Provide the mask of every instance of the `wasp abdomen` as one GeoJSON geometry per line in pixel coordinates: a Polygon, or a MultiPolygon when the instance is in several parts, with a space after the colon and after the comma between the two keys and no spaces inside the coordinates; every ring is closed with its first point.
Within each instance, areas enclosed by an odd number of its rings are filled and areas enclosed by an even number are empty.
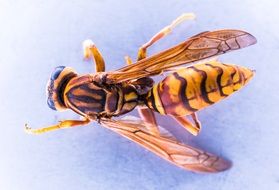
{"type": "Polygon", "coordinates": [[[179,116],[188,115],[199,110],[217,102],[225,98],[245,85],[250,80],[253,75],[253,71],[244,67],[234,65],[224,64],[214,61],[215,62],[210,62],[192,66],[181,69],[173,73],[157,84],[150,90],[147,96],[147,105],[151,108],[162,114],[167,114],[179,116]]]}

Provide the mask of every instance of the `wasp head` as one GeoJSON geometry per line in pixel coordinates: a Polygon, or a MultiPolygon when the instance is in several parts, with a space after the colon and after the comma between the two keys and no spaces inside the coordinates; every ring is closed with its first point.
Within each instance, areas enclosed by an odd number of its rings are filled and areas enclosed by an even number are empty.
{"type": "Polygon", "coordinates": [[[63,94],[65,88],[68,83],[73,77],[77,76],[76,72],[72,69],[73,68],[63,66],[59,66],[55,68],[51,75],[49,80],[47,84],[46,95],[47,93],[47,103],[50,108],[54,110],[61,111],[65,110],[67,108],[64,101],[63,94]]]}

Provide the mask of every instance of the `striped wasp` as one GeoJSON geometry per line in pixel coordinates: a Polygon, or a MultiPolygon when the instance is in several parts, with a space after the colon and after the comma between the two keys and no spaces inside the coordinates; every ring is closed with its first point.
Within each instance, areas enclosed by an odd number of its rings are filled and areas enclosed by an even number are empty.
{"type": "Polygon", "coordinates": [[[104,59],[92,40],[87,40],[83,43],[84,49],[84,57],[94,61],[96,73],[78,75],[72,68],[61,66],[55,68],[47,85],[47,105],[54,110],[61,111],[70,109],[82,116],[82,120],[63,120],[56,125],[35,129],[25,127],[26,132],[33,134],[39,134],[60,129],[86,125],[92,121],[96,121],[105,127],[135,142],[164,159],[182,168],[197,172],[218,172],[230,168],[230,162],[214,155],[184,144],[158,126],[153,111],[157,112],[163,115],[171,116],[180,124],[193,135],[198,135],[201,125],[196,112],[217,102],[227,97],[247,84],[254,74],[252,70],[244,67],[230,64],[225,64],[210,58],[255,44],[257,39],[245,31],[230,29],[202,32],[171,48],[151,56],[147,56],[147,48],[171,32],[175,26],[183,21],[192,19],[196,16],[190,12],[180,16],[156,34],[146,43],[139,48],[137,61],[133,63],[130,57],[125,57],[127,66],[114,71],[106,72],[104,59]],[[137,107],[141,119],[134,117],[115,118],[131,111],[137,107]],[[159,75],[165,72],[171,73],[155,85],[152,76],[159,75]],[[184,116],[191,117],[192,122],[184,116]]]}

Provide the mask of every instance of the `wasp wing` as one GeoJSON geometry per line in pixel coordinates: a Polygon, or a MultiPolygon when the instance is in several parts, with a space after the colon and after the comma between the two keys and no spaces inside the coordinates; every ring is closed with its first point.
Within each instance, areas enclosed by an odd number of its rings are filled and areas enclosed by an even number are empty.
{"type": "Polygon", "coordinates": [[[154,153],[160,157],[184,169],[193,171],[198,172],[218,172],[226,170],[230,167],[230,162],[206,152],[181,143],[172,135],[161,129],[160,131],[160,135],[156,135],[149,132],[146,126],[151,124],[144,122],[140,120],[130,119],[123,119],[121,120],[101,120],[101,124],[105,127],[133,141],[154,153]]]}
{"type": "Polygon", "coordinates": [[[231,51],[243,48],[251,45],[256,43],[256,38],[250,34],[244,31],[238,30],[232,30],[229,29],[225,30],[220,30],[209,32],[204,32],[194,36],[178,45],[149,57],[115,71],[108,73],[106,78],[108,83],[117,83],[121,82],[155,75],[159,74],[164,71],[171,68],[205,59],[225,53],[231,51]]]}

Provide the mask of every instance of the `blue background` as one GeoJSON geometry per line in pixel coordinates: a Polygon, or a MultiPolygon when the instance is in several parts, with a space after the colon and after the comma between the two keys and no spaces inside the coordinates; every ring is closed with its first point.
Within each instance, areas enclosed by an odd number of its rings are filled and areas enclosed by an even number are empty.
{"type": "Polygon", "coordinates": [[[212,189],[218,190],[247,189],[279,189],[279,144],[278,115],[279,92],[278,77],[279,65],[278,61],[279,49],[278,1],[265,1],[245,0],[225,1],[221,0],[205,1],[185,0],[169,1],[153,0],[115,1],[111,0],[57,1],[53,0],[43,1],[1,1],[0,2],[0,97],[1,102],[0,149],[0,189],[11,190],[50,189],[54,190],[95,189],[212,189]],[[58,119],[79,119],[77,115],[70,111],[62,113],[52,111],[47,107],[45,97],[45,86],[49,76],[54,67],[61,65],[71,66],[81,73],[93,72],[92,63],[82,61],[82,51],[81,44],[84,39],[91,38],[96,44],[105,58],[108,70],[113,70],[124,66],[124,55],[130,55],[135,60],[138,47],[145,42],[154,34],[184,12],[195,12],[198,20],[185,23],[175,29],[171,35],[159,42],[150,49],[150,54],[160,51],[180,42],[193,35],[206,30],[232,28],[245,30],[257,37],[258,43],[251,47],[221,56],[220,60],[249,67],[257,70],[256,76],[246,87],[226,100],[198,113],[204,129],[198,137],[192,137],[169,118],[158,117],[160,123],[169,128],[188,144],[204,149],[232,160],[234,164],[230,170],[216,174],[197,174],[177,168],[131,142],[94,123],[86,127],[58,131],[40,136],[27,135],[23,131],[23,127],[26,122],[35,128],[57,123],[58,119]]]}

